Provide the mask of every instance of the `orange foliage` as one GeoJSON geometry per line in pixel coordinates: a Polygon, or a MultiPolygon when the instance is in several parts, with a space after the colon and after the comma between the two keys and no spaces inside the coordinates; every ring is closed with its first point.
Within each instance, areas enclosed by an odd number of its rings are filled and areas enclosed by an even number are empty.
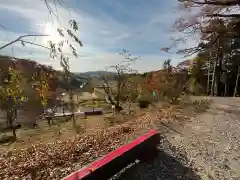
{"type": "Polygon", "coordinates": [[[11,67],[15,69],[22,74],[22,77],[25,78],[30,86],[28,87],[30,87],[33,82],[34,81],[33,76],[41,77],[44,73],[45,74],[47,78],[48,90],[47,94],[49,95],[54,93],[58,87],[58,78],[55,70],[50,66],[40,64],[35,61],[23,59],[13,58],[6,56],[0,56],[0,71],[4,72],[9,69],[7,68],[10,67],[11,67]]]}
{"type": "Polygon", "coordinates": [[[153,91],[157,91],[158,95],[163,96],[167,96],[169,97],[178,96],[180,92],[181,93],[188,77],[187,72],[184,71],[180,72],[174,72],[177,70],[175,69],[174,68],[169,71],[168,69],[164,69],[162,70],[156,71],[149,73],[147,77],[145,79],[143,84],[143,88],[145,92],[149,92],[152,93],[153,91]]]}

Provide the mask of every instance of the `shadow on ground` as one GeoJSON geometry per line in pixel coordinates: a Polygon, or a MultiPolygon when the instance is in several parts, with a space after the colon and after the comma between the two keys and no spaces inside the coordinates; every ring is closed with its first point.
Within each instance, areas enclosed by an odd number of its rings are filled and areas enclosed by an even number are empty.
{"type": "Polygon", "coordinates": [[[185,152],[181,152],[174,147],[175,146],[170,145],[168,141],[164,140],[163,140],[159,146],[158,150],[158,154],[154,159],[150,160],[147,162],[139,162],[141,163],[135,165],[128,169],[116,178],[114,179],[123,180],[201,180],[201,177],[198,175],[196,173],[191,167],[191,165],[186,165],[192,163],[189,163],[187,157],[185,156],[185,152]]]}
{"type": "Polygon", "coordinates": [[[119,177],[116,179],[121,180],[201,180],[200,176],[197,175],[192,169],[185,166],[180,163],[177,159],[173,157],[168,155],[162,151],[160,149],[158,156],[154,160],[150,162],[137,164],[136,166],[128,170],[119,177]]]}

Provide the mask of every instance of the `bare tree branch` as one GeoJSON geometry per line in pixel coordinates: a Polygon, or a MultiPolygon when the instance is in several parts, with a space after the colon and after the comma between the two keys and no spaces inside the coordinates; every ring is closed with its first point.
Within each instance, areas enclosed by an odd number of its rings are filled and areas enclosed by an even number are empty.
{"type": "MultiPolygon", "coordinates": [[[[55,14],[52,8],[48,2],[48,0],[44,0],[44,2],[46,5],[48,12],[49,10],[50,16],[52,14],[58,19],[59,18],[58,13],[58,11],[57,14],[55,14]]],[[[57,10],[56,5],[54,0],[55,8],[57,10]]]]}
{"type": "Polygon", "coordinates": [[[240,5],[240,1],[238,0],[223,0],[225,1],[219,0],[179,0],[179,2],[188,3],[192,3],[200,5],[209,5],[224,6],[231,6],[240,5]]]}
{"type": "Polygon", "coordinates": [[[216,17],[229,18],[240,18],[240,14],[208,14],[207,17],[216,17]]]}
{"type": "Polygon", "coordinates": [[[115,71],[116,73],[116,78],[113,78],[116,80],[115,89],[114,93],[109,91],[115,87],[112,87],[109,83],[109,79],[106,79],[108,78],[104,76],[102,77],[105,84],[104,83],[104,88],[103,86],[105,92],[108,97],[109,101],[116,106],[116,110],[121,110],[120,101],[124,95],[123,94],[124,90],[125,92],[126,85],[128,81],[128,77],[130,73],[136,72],[129,66],[138,59],[138,57],[134,57],[125,50],[124,50],[120,53],[119,54],[124,57],[123,58],[118,64],[109,66],[107,69],[107,70],[111,69],[115,71]]]}
{"type": "Polygon", "coordinates": [[[25,44],[29,44],[40,47],[50,50],[51,50],[51,48],[38,44],[31,42],[23,40],[18,40],[22,43],[25,44]]]}
{"type": "Polygon", "coordinates": [[[0,47],[0,51],[1,50],[17,42],[22,41],[23,38],[30,37],[39,37],[50,36],[48,35],[22,35],[24,36],[20,36],[16,39],[0,47]]]}

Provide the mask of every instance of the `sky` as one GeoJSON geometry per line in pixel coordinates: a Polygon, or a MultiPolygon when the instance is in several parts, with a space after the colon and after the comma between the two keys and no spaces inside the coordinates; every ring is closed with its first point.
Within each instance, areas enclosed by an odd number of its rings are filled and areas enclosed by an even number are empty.
{"type": "MultiPolygon", "coordinates": [[[[65,0],[63,4],[57,4],[55,9],[54,0],[48,0],[50,6],[58,16],[58,20],[54,15],[49,15],[44,0],[0,0],[0,46],[22,35],[29,34],[50,34],[50,37],[27,38],[26,40],[45,45],[48,40],[58,41],[59,37],[56,32],[56,28],[67,28],[69,20],[74,19],[79,25],[79,33],[77,34],[83,43],[83,47],[77,47],[78,58],[74,58],[68,49],[64,49],[70,58],[70,67],[72,72],[84,72],[89,71],[104,70],[109,66],[118,63],[122,58],[119,54],[124,48],[134,56],[141,57],[134,63],[133,68],[141,72],[161,69],[163,61],[169,58],[172,59],[172,63],[175,65],[184,60],[183,55],[171,54],[161,51],[161,48],[170,46],[172,42],[171,37],[177,35],[172,30],[172,26],[174,22],[180,15],[176,10],[177,4],[177,0],[86,0],[65,0]]],[[[28,58],[44,64],[50,65],[56,69],[60,69],[60,65],[57,59],[53,60],[49,58],[49,53],[46,49],[39,47],[30,45],[22,46],[20,42],[14,44],[0,51],[1,54],[13,56],[19,58],[28,58]]],[[[187,43],[191,45],[196,42],[191,40],[187,43]]]]}

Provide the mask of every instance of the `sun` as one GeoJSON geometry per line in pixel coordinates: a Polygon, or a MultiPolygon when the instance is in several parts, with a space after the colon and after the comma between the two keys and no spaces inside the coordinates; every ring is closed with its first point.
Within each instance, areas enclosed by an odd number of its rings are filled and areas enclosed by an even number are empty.
{"type": "Polygon", "coordinates": [[[46,23],[44,27],[44,32],[49,35],[52,36],[54,33],[54,28],[52,24],[48,23],[46,23]]]}
{"type": "Polygon", "coordinates": [[[48,35],[48,36],[44,38],[45,43],[46,42],[51,41],[55,43],[56,43],[60,42],[62,38],[57,31],[58,26],[57,26],[52,23],[46,23],[45,25],[44,23],[43,30],[44,34],[48,35]]]}

